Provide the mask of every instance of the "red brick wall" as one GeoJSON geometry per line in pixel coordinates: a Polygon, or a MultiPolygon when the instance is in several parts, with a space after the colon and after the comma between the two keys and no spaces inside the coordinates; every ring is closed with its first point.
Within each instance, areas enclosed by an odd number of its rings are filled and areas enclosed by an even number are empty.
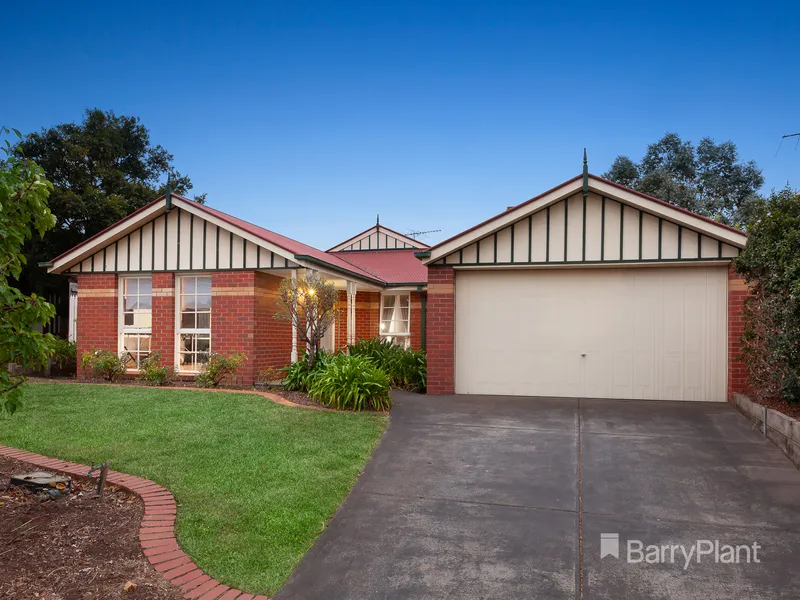
{"type": "Polygon", "coordinates": [[[347,344],[347,324],[348,320],[347,309],[347,294],[345,290],[340,290],[338,300],[338,317],[335,324],[335,338],[334,340],[336,349],[344,349],[347,344]]]}
{"type": "Polygon", "coordinates": [[[171,272],[152,274],[152,287],[153,291],[152,306],[152,330],[151,349],[160,353],[162,365],[175,365],[175,323],[176,319],[175,306],[175,274],[171,272]]]}
{"type": "Polygon", "coordinates": [[[116,352],[118,347],[118,283],[116,274],[97,273],[77,274],[78,286],[77,329],[78,377],[90,377],[90,373],[83,371],[80,367],[81,356],[86,351],[101,349],[116,352]]]}
{"type": "Polygon", "coordinates": [[[251,384],[254,380],[255,370],[255,326],[256,320],[255,271],[221,271],[212,273],[211,351],[223,354],[242,352],[249,357],[240,368],[235,379],[235,383],[251,384]]]}
{"type": "Polygon", "coordinates": [[[728,270],[728,396],[729,402],[735,392],[744,393],[748,388],[748,374],[744,362],[739,359],[742,347],[741,340],[744,326],[743,311],[744,301],[750,293],[742,277],[736,272],[732,263],[728,270]]]}
{"type": "Polygon", "coordinates": [[[380,292],[357,292],[356,297],[356,339],[368,339],[376,337],[379,333],[380,315],[380,292]]]}
{"type": "Polygon", "coordinates": [[[410,295],[411,311],[410,320],[411,348],[415,350],[420,350],[422,347],[422,294],[413,291],[410,295]]]}
{"type": "Polygon", "coordinates": [[[455,314],[455,283],[453,267],[444,266],[429,266],[428,273],[427,339],[428,394],[454,394],[454,336],[455,314]]]}
{"type": "Polygon", "coordinates": [[[253,362],[255,377],[266,367],[282,368],[291,362],[292,330],[290,321],[279,320],[274,318],[279,309],[277,301],[281,278],[263,273],[255,272],[255,293],[256,299],[254,356],[250,358],[253,362]]]}
{"type": "MultiPolygon", "coordinates": [[[[380,332],[380,292],[358,292],[356,299],[356,339],[369,339],[377,337],[380,332]]],[[[416,349],[421,349],[422,323],[421,294],[413,291],[410,295],[411,309],[411,348],[416,349]]],[[[336,347],[340,349],[346,347],[347,335],[347,295],[345,291],[339,291],[339,317],[336,323],[336,332],[335,339],[336,347]]]]}

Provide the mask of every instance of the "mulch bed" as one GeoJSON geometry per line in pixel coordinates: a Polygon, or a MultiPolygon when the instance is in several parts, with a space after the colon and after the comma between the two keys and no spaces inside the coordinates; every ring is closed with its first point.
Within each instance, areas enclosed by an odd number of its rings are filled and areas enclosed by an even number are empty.
{"type": "Polygon", "coordinates": [[[95,498],[96,481],[73,478],[72,493],[53,500],[42,501],[36,493],[8,485],[11,475],[43,470],[29,464],[0,456],[0,598],[48,600],[119,599],[177,600],[182,597],[179,588],[171,585],[148,563],[140,548],[137,534],[144,509],[139,498],[114,486],[107,486],[102,499],[95,498]],[[136,584],[136,588],[126,593],[123,588],[128,581],[136,584]]]}
{"type": "Polygon", "coordinates": [[[310,406],[323,407],[323,405],[313,399],[304,392],[296,391],[290,391],[278,388],[272,390],[267,389],[263,390],[276,394],[289,401],[296,404],[310,406]]]}
{"type": "Polygon", "coordinates": [[[765,398],[758,401],[761,404],[767,407],[790,417],[800,420],[800,404],[790,404],[783,400],[765,398]]]}

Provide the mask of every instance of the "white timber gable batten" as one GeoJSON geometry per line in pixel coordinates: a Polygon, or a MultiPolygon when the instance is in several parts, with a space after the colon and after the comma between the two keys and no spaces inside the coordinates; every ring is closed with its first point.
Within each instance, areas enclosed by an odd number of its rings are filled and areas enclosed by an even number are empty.
{"type": "Polygon", "coordinates": [[[54,260],[50,272],[69,273],[129,273],[170,271],[174,272],[249,269],[295,269],[300,266],[289,252],[277,247],[245,230],[224,222],[192,201],[173,196],[168,210],[164,200],[154,202],[79,246],[54,260]]]}
{"type": "Polygon", "coordinates": [[[328,252],[395,249],[423,249],[429,246],[412,238],[399,233],[379,224],[355,236],[328,250],[328,252]]]}

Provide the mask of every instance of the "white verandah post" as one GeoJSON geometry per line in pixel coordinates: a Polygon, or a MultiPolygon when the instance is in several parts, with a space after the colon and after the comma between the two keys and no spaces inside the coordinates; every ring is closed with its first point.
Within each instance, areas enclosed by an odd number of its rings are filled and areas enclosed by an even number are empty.
{"type": "MultiPolygon", "coordinates": [[[[298,338],[297,333],[297,328],[296,323],[292,322],[292,341],[291,358],[291,362],[294,363],[298,361],[297,342],[298,338]]],[[[293,280],[297,280],[297,270],[292,268],[291,275],[293,280]]]]}
{"type": "Polygon", "coordinates": [[[347,284],[347,330],[346,343],[349,345],[355,343],[356,333],[356,283],[348,281],[347,284]]]}

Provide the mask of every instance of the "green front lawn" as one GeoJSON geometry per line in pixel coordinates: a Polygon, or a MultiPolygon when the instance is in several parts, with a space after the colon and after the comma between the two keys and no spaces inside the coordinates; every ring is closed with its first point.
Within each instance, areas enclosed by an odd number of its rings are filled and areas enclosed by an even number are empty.
{"type": "Polygon", "coordinates": [[[178,503],[177,533],[182,547],[205,572],[227,585],[253,593],[274,595],[352,487],[387,424],[387,416],[376,414],[335,413],[280,406],[259,396],[190,390],[41,383],[25,387],[22,409],[12,416],[0,417],[0,443],[87,465],[110,459],[112,469],[148,478],[172,490],[178,503]]]}

